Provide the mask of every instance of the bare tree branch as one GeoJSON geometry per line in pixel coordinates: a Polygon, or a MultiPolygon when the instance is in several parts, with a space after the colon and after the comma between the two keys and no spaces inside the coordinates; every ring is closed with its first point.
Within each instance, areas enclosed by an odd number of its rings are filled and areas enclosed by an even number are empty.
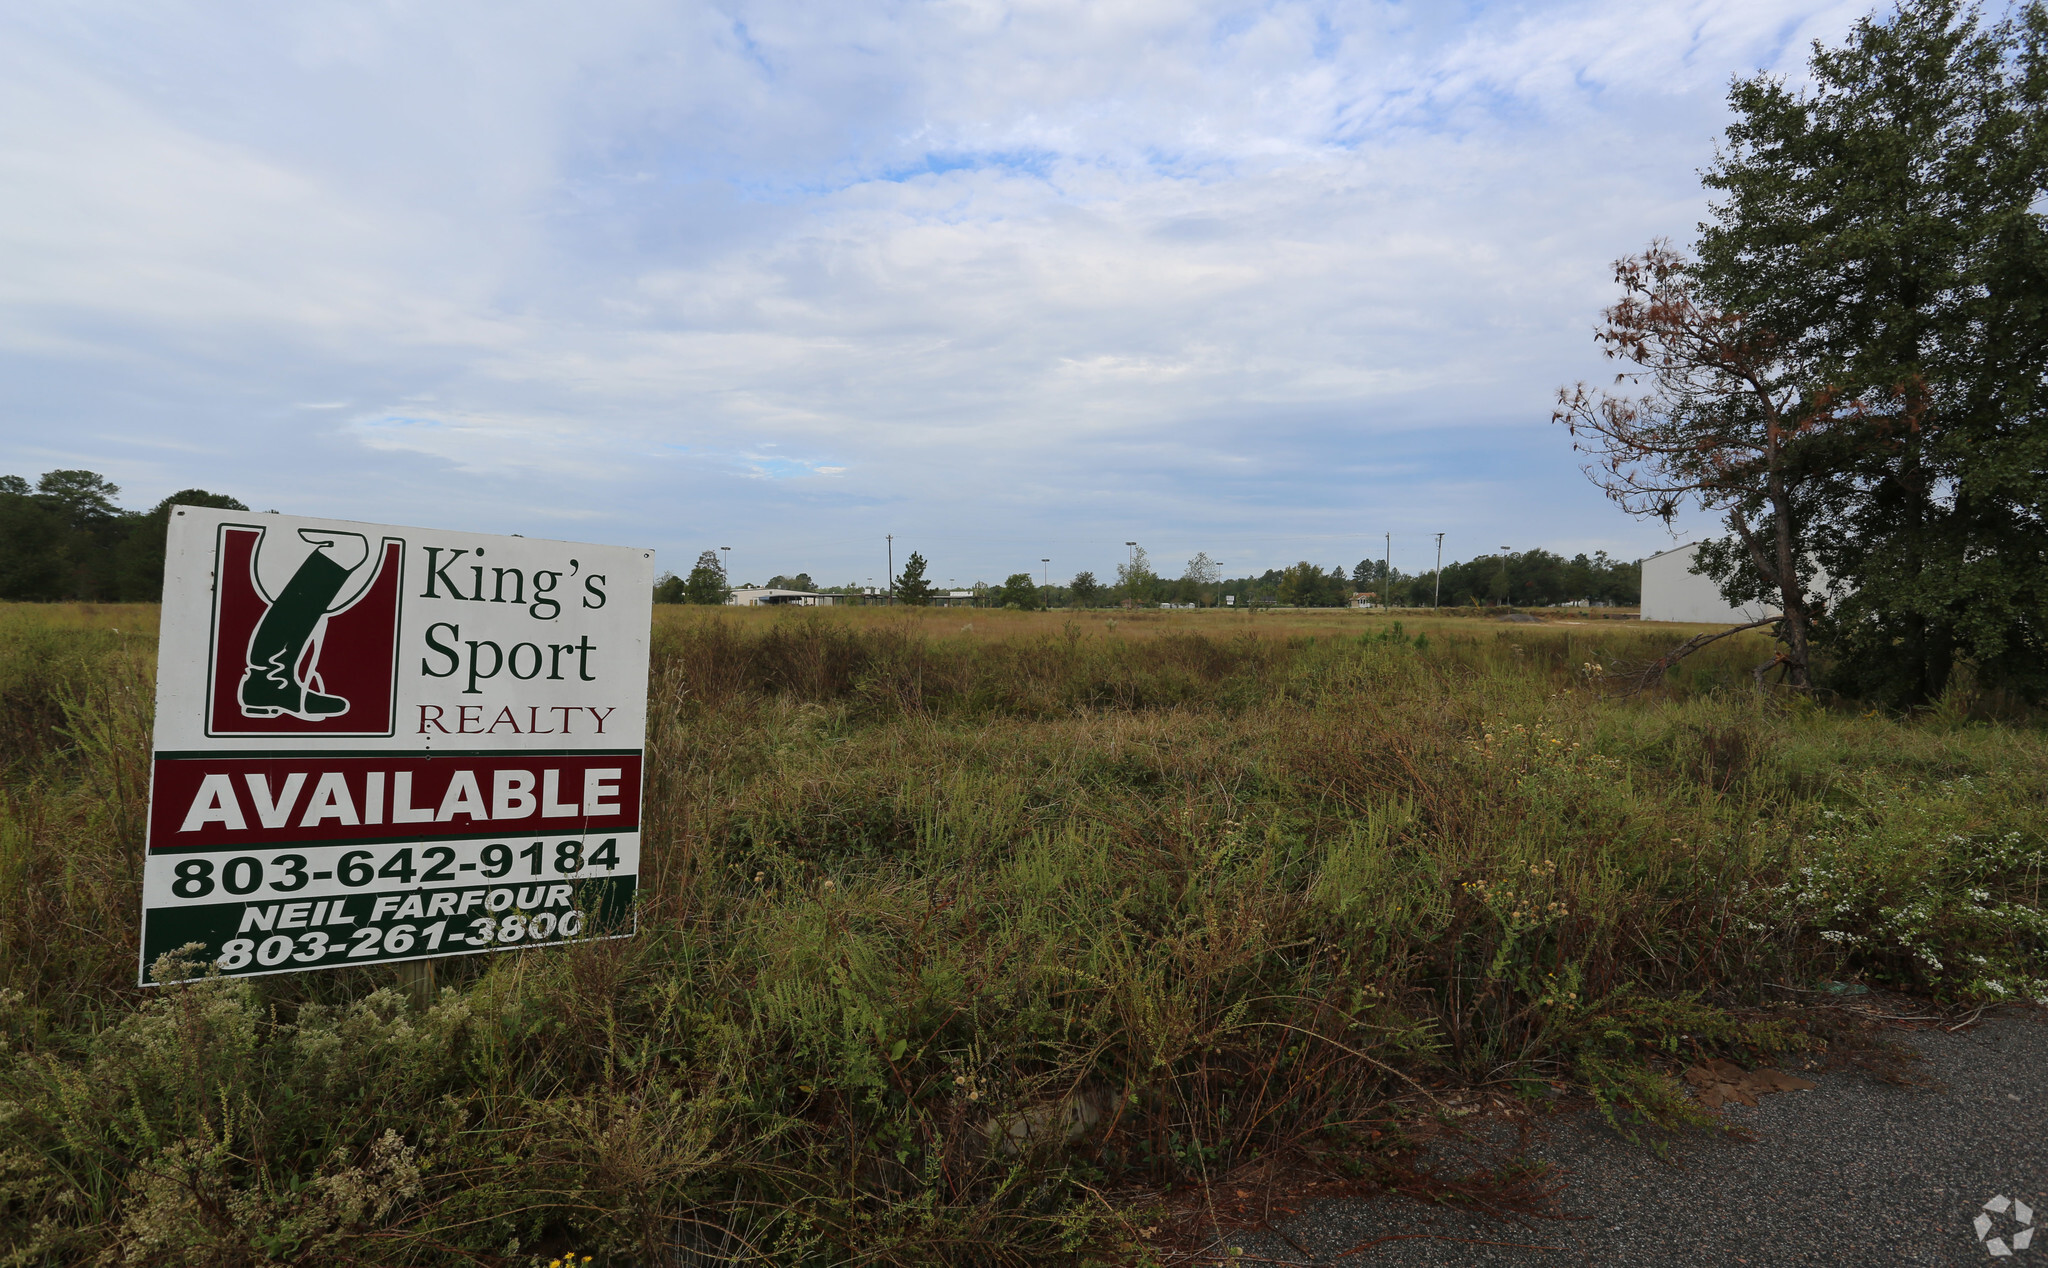
{"type": "MultiPolygon", "coordinates": [[[[1773,615],[1758,620],[1695,636],[1652,662],[1639,666],[1618,666],[1602,675],[1602,681],[1620,687],[1619,694],[1625,697],[1639,694],[1660,682],[1665,672],[1680,661],[1720,639],[1781,621],[1783,616],[1773,615]]],[[[1776,665],[1789,663],[1784,654],[1780,653],[1753,673],[1760,687],[1763,674],[1776,665]]]]}

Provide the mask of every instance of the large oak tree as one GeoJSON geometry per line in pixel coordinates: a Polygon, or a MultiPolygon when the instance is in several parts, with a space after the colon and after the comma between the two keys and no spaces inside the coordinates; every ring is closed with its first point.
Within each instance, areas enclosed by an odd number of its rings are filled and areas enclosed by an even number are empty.
{"type": "MultiPolygon", "coordinates": [[[[1801,613],[1828,678],[1857,694],[1911,706],[1943,692],[1961,663],[1983,683],[2037,698],[2048,693],[2048,264],[2048,9],[2035,0],[1994,26],[1956,0],[1909,0],[1890,15],[1862,20],[1839,49],[1815,48],[1808,85],[1796,88],[1771,75],[1737,81],[1729,96],[1736,118],[1704,182],[1717,195],[1691,261],[1671,257],[1655,267],[1697,314],[1740,336],[1730,345],[1760,357],[1784,407],[1774,455],[1756,449],[1737,473],[1785,483],[1783,496],[1753,490],[1746,503],[1715,502],[1713,490],[1680,488],[1704,454],[1657,450],[1673,433],[1652,432],[1641,470],[1675,477],[1647,496],[1699,497],[1727,513],[1730,535],[1701,554],[1731,600],[1769,596],[1794,608],[1783,584],[1811,558],[1831,577],[1827,601],[1801,613]],[[1753,537],[1767,503],[1773,537],[1761,561],[1753,537]]],[[[1584,425],[1607,406],[1567,398],[1561,414],[1584,425]]],[[[1654,414],[1701,403],[1653,390],[1645,408],[1654,414]]],[[[1744,408],[1763,420],[1763,396],[1753,389],[1744,408]]]]}
{"type": "Polygon", "coordinates": [[[2048,402],[2048,225],[2040,211],[2048,180],[2048,9],[2031,2],[1994,27],[1955,0],[1913,0],[1888,18],[1861,21],[1842,48],[1814,50],[1811,87],[1800,91],[1764,76],[1737,83],[1730,96],[1738,117],[1705,183],[1722,196],[1699,239],[1697,281],[1710,299],[1781,338],[1806,375],[1845,399],[1912,400],[1912,410],[1872,410],[1830,439],[1810,521],[1810,546],[1837,586],[1819,635],[1837,682],[1859,693],[1912,705],[1942,692],[1957,662],[1970,663],[1981,682],[2036,696],[2048,689],[2048,402]]]}

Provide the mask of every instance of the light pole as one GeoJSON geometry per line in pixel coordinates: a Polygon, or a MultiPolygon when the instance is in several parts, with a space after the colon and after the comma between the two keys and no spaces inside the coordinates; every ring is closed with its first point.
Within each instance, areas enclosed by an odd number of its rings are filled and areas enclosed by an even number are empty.
{"type": "Polygon", "coordinates": [[[724,554],[725,592],[725,602],[731,603],[733,596],[732,576],[730,566],[730,553],[732,549],[730,546],[720,546],[720,551],[724,554]]]}
{"type": "Polygon", "coordinates": [[[1137,543],[1132,540],[1125,543],[1129,549],[1129,561],[1125,577],[1126,602],[1131,608],[1136,608],[1135,589],[1135,550],[1137,543]]]}
{"type": "Polygon", "coordinates": [[[1049,608],[1049,557],[1042,557],[1042,577],[1043,605],[1049,608]]]}
{"type": "Polygon", "coordinates": [[[1434,611],[1440,604],[1440,581],[1442,544],[1445,533],[1439,532],[1435,534],[1436,540],[1436,566],[1434,576],[1434,588],[1432,607],[1434,611]]]}
{"type": "Polygon", "coordinates": [[[1503,605],[1511,605],[1512,593],[1512,584],[1507,567],[1507,558],[1512,546],[1504,544],[1499,547],[1500,553],[1501,567],[1500,574],[1502,579],[1504,594],[1503,605]]]}
{"type": "Polygon", "coordinates": [[[887,538],[888,546],[888,604],[893,605],[894,584],[893,559],[893,534],[888,534],[887,538]]]}
{"type": "Polygon", "coordinates": [[[1385,536],[1386,545],[1385,566],[1385,577],[1381,593],[1383,610],[1391,610],[1390,600],[1392,585],[1391,552],[1391,533],[1387,532],[1385,536]]]}

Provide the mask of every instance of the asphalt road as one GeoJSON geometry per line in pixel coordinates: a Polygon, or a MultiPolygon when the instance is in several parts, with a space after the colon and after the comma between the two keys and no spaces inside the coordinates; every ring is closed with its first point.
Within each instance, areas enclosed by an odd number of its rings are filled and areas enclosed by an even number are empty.
{"type": "MultiPolygon", "coordinates": [[[[1557,1213],[1585,1218],[1535,1220],[1532,1227],[1422,1205],[1399,1197],[1327,1200],[1277,1224],[1285,1239],[1264,1231],[1230,1235],[1246,1259],[1365,1268],[1467,1265],[1956,1265],[1991,1262],[1995,1257],[1972,1225],[1985,1202],[2000,1194],[2032,1208],[2039,1239],[2001,1262],[2048,1261],[2048,1014],[2022,1013],[1989,1019],[1963,1032],[1915,1031],[1893,1036],[1923,1053],[1933,1087],[1893,1087],[1852,1069],[1817,1075],[1818,1089],[1765,1096],[1757,1108],[1729,1107],[1729,1118],[1752,1130],[1755,1140],[1688,1136],[1663,1162],[1584,1115],[1565,1115],[1540,1131],[1531,1153],[1554,1164],[1565,1185],[1557,1213]],[[1430,1235],[1387,1241],[1344,1255],[1361,1244],[1389,1234],[1430,1235]]],[[[2010,1239],[2019,1229],[2014,1206],[1995,1216],[1988,1237],[2010,1239]]]]}

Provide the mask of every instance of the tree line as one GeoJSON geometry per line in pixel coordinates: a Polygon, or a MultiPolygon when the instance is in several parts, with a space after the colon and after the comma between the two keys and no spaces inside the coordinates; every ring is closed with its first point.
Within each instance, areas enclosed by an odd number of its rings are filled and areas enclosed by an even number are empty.
{"type": "MultiPolygon", "coordinates": [[[[23,476],[0,476],[0,599],[15,601],[159,602],[169,510],[174,504],[249,510],[236,498],[199,489],[180,490],[144,512],[118,507],[119,488],[97,473],[81,470],[48,471],[32,485],[23,476]]],[[[1159,575],[1140,546],[1107,582],[1087,571],[1048,586],[1027,571],[1011,574],[998,584],[974,584],[975,605],[1006,608],[1149,606],[1161,603],[1219,606],[1227,594],[1240,606],[1346,607],[1360,591],[1396,606],[1429,606],[1436,594],[1432,573],[1407,574],[1377,559],[1324,569],[1306,562],[1229,580],[1207,553],[1197,553],[1178,577],[1159,575]]],[[[1447,564],[1442,573],[1441,602],[1446,605],[1495,604],[1538,606],[1577,601],[1631,605],[1639,601],[1639,565],[1612,561],[1604,553],[1567,559],[1540,549],[1447,564]]],[[[654,599],[662,603],[724,604],[731,590],[719,552],[705,549],[687,575],[665,574],[655,585],[654,599]]],[[[913,550],[894,582],[897,603],[928,605],[941,596],[922,554],[913,550]]],[[[828,593],[864,594],[863,586],[817,587],[808,573],[774,575],[768,587],[828,593]]]]}
{"type": "MultiPolygon", "coordinates": [[[[1604,552],[1567,558],[1541,549],[1484,556],[1445,565],[1439,578],[1432,570],[1412,575],[1374,559],[1323,568],[1305,561],[1252,576],[1225,579],[1219,565],[1204,552],[1196,554],[1177,578],[1155,572],[1145,548],[1135,546],[1110,582],[1084,570],[1067,581],[1047,584],[1026,571],[1011,574],[998,584],[974,583],[974,605],[1025,610],[1158,605],[1222,606],[1227,598],[1239,606],[1346,607],[1361,593],[1372,603],[1400,607],[1495,605],[1550,606],[1568,603],[1632,606],[1640,602],[1640,563],[1611,560],[1604,552]]],[[[657,603],[724,603],[730,590],[718,552],[705,550],[687,576],[666,573],[654,588],[657,603]]],[[[913,550],[893,585],[894,601],[911,606],[929,605],[941,596],[928,580],[926,558],[913,550]]],[[[865,594],[865,586],[815,588],[808,573],[772,577],[768,587],[827,593],[865,594]]]]}
{"type": "Polygon", "coordinates": [[[100,474],[85,470],[56,470],[45,473],[33,484],[19,475],[0,475],[0,600],[27,601],[160,602],[169,511],[173,504],[249,510],[240,500],[199,489],[180,490],[146,511],[125,510],[114,502],[121,490],[100,474]]]}

